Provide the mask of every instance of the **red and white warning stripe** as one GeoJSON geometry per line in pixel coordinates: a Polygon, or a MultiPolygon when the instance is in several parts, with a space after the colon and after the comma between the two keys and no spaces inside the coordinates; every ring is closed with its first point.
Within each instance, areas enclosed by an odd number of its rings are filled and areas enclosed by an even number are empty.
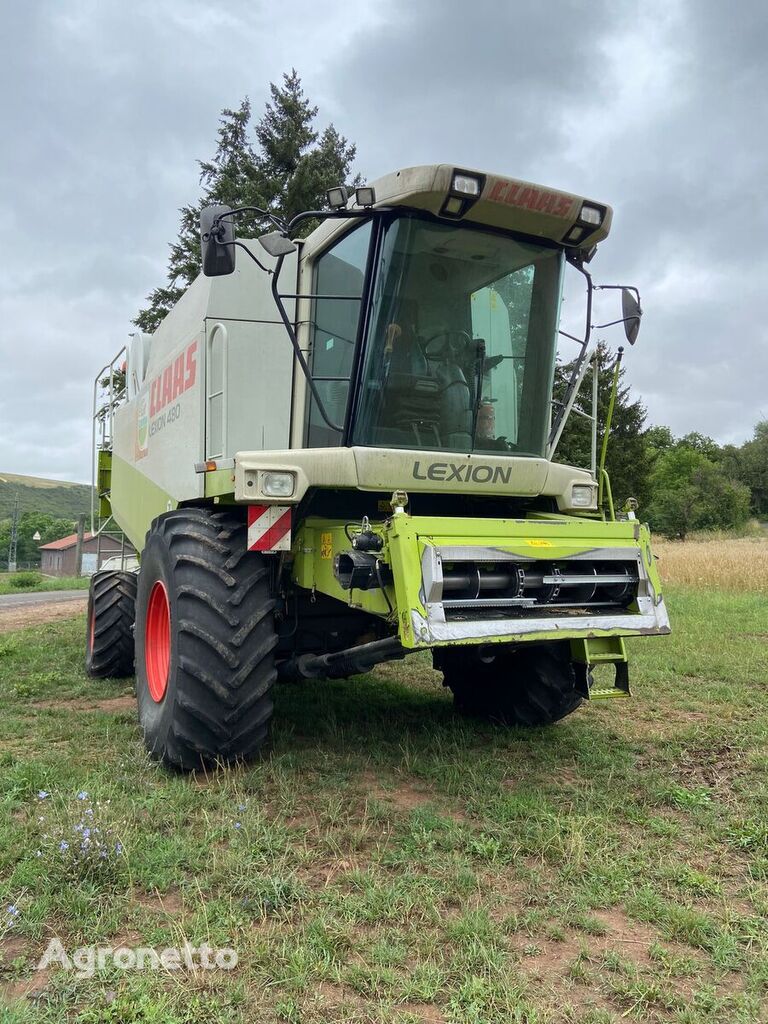
{"type": "Polygon", "coordinates": [[[291,550],[291,507],[274,505],[248,505],[248,526],[247,549],[251,551],[274,552],[291,550]]]}

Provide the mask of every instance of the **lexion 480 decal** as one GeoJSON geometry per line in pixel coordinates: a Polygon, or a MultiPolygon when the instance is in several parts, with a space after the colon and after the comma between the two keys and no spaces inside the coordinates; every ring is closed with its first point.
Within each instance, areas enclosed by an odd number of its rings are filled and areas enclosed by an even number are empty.
{"type": "Polygon", "coordinates": [[[193,341],[186,349],[156,375],[150,382],[148,390],[142,395],[139,404],[137,426],[137,441],[139,452],[145,455],[151,437],[180,418],[182,412],[181,405],[177,400],[195,385],[197,377],[197,357],[198,341],[193,341]]]}

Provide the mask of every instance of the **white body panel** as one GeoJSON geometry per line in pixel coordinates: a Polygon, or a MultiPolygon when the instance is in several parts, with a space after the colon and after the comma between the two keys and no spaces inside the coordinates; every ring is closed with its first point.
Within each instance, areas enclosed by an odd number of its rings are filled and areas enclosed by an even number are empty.
{"type": "MultiPolygon", "coordinates": [[[[116,409],[112,501],[118,523],[123,509],[135,506],[137,480],[124,466],[132,467],[167,496],[169,506],[204,495],[204,479],[194,468],[209,455],[228,458],[240,449],[284,449],[290,446],[291,411],[289,398],[293,384],[293,352],[271,293],[271,277],[240,250],[234,275],[215,278],[197,277],[149,340],[146,369],[138,391],[131,385],[128,402],[116,409]],[[211,344],[215,339],[218,346],[221,402],[211,401],[211,344]],[[209,452],[213,414],[217,419],[217,452],[209,452]]],[[[279,282],[286,293],[295,291],[297,255],[286,257],[279,282]]],[[[271,269],[275,263],[255,241],[250,244],[262,263],[271,269]]],[[[289,316],[294,316],[294,300],[284,301],[289,316]]],[[[144,340],[132,351],[144,354],[144,340]]]]}

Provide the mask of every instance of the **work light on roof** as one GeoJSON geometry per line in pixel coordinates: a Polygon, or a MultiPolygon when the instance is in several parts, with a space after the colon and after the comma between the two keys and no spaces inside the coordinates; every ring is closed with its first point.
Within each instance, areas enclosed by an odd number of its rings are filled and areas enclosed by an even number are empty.
{"type": "Polygon", "coordinates": [[[375,191],[373,187],[366,186],[364,187],[357,188],[355,192],[355,198],[357,206],[366,207],[370,207],[374,205],[376,200],[375,191]]]}
{"type": "Polygon", "coordinates": [[[472,196],[478,196],[480,192],[480,183],[477,178],[466,174],[459,173],[455,173],[453,177],[451,192],[472,196]]]}
{"type": "Polygon", "coordinates": [[[327,190],[327,199],[329,204],[332,209],[338,209],[346,206],[348,199],[348,192],[347,188],[343,186],[339,186],[327,190]]]}
{"type": "Polygon", "coordinates": [[[579,219],[583,222],[592,225],[599,226],[602,222],[603,215],[602,211],[598,208],[589,204],[585,203],[582,207],[579,219]]]}

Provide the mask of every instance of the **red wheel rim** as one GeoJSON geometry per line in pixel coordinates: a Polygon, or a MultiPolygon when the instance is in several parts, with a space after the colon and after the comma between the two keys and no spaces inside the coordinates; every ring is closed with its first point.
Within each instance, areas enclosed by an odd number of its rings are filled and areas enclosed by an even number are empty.
{"type": "Polygon", "coordinates": [[[167,590],[163,582],[158,580],[154,584],[151,591],[147,610],[145,636],[145,665],[149,692],[155,702],[160,703],[164,698],[167,688],[169,674],[171,641],[170,614],[167,590]]]}

